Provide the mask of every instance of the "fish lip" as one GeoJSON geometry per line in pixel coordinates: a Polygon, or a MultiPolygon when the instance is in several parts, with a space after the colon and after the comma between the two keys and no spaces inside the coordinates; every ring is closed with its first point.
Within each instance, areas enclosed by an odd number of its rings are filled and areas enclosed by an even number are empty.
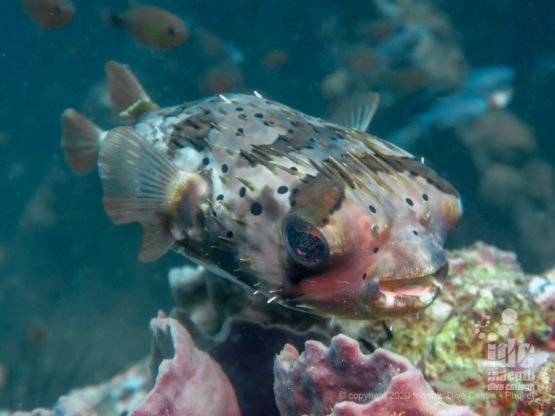
{"type": "Polygon", "coordinates": [[[412,277],[393,278],[381,279],[375,282],[369,282],[366,289],[365,303],[364,307],[376,316],[392,316],[401,315],[422,310],[431,305],[439,295],[448,272],[448,263],[444,262],[435,272],[429,274],[412,277]]]}

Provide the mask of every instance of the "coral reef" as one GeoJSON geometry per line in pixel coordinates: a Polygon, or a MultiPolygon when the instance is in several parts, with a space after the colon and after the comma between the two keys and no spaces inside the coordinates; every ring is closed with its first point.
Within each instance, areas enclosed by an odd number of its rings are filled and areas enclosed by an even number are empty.
{"type": "Polygon", "coordinates": [[[58,400],[53,410],[39,409],[32,412],[16,412],[12,416],[114,416],[126,413],[137,416],[165,415],[169,416],[192,415],[214,415],[239,416],[240,412],[234,390],[220,366],[205,353],[196,348],[189,334],[176,320],[161,315],[151,321],[150,327],[153,334],[151,366],[151,372],[143,361],[124,373],[105,383],[76,390],[58,400]],[[155,375],[155,381],[152,387],[151,374],[155,375]]]}
{"type": "MultiPolygon", "coordinates": [[[[152,320],[153,342],[152,373],[143,361],[108,382],[73,391],[59,400],[54,409],[56,415],[79,415],[113,416],[134,410],[135,415],[159,414],[162,408],[174,414],[184,411],[180,401],[189,396],[187,414],[197,414],[194,406],[204,409],[207,403],[215,406],[211,414],[244,414],[290,415],[303,413],[317,415],[438,415],[552,415],[555,408],[555,274],[551,270],[542,275],[530,276],[523,273],[514,254],[478,242],[471,247],[449,252],[451,270],[442,294],[431,306],[413,319],[403,318],[392,320],[393,336],[383,337],[383,322],[363,322],[340,320],[314,321],[312,330],[302,332],[280,325],[268,325],[248,319],[225,319],[221,329],[214,336],[190,317],[191,311],[207,309],[202,303],[211,304],[211,310],[228,315],[230,309],[212,304],[228,293],[225,285],[214,285],[191,310],[175,310],[170,318],[160,317],[152,320]],[[360,348],[372,349],[376,345],[382,346],[368,356],[360,348]],[[153,388],[151,373],[158,376],[153,388]],[[195,363],[192,373],[190,363],[195,363]]],[[[186,269],[194,275],[198,270],[190,268],[172,272],[174,288],[181,287],[181,300],[188,298],[187,288],[196,288],[192,293],[199,294],[197,276],[185,277],[186,269]],[[181,280],[174,276],[181,272],[181,280]]],[[[271,305],[266,305],[270,312],[260,309],[255,318],[268,322],[279,322],[278,315],[271,305]]],[[[43,409],[20,415],[51,416],[53,412],[43,409]]],[[[253,305],[234,311],[249,316],[253,305]]],[[[284,309],[282,318],[286,323],[292,313],[284,309]]]]}
{"type": "MultiPolygon", "coordinates": [[[[478,243],[469,248],[450,252],[451,275],[447,280],[441,297],[415,320],[398,319],[393,322],[395,335],[382,346],[406,357],[420,368],[431,385],[448,403],[465,404],[481,414],[494,415],[512,414],[516,408],[533,398],[542,412],[532,414],[549,414],[548,408],[555,405],[554,390],[549,388],[555,379],[553,368],[553,354],[541,350],[553,350],[550,340],[554,331],[546,320],[546,314],[533,299],[543,300],[546,309],[552,295],[548,295],[546,284],[540,285],[544,290],[543,295],[532,293],[533,288],[529,287],[530,277],[522,272],[513,253],[505,252],[482,243],[478,243]],[[522,369],[522,363],[532,362],[538,365],[522,369]],[[510,380],[522,380],[511,384],[510,380]]],[[[359,327],[359,333],[350,329],[358,337],[371,338],[376,331],[376,324],[359,327]]]]}
{"type": "Polygon", "coordinates": [[[151,321],[151,329],[153,333],[153,368],[158,370],[154,387],[139,406],[131,412],[131,416],[168,415],[222,415],[236,416],[240,415],[239,409],[234,390],[220,366],[205,353],[197,349],[187,331],[176,321],[170,318],[159,317],[151,321]]]}
{"type": "Polygon", "coordinates": [[[432,415],[471,416],[476,414],[466,407],[445,404],[426,382],[421,373],[405,358],[386,350],[379,349],[368,356],[362,354],[356,341],[344,335],[339,335],[333,338],[329,348],[318,342],[310,341],[306,343],[305,350],[302,355],[292,346],[287,344],[276,359],[274,370],[275,378],[274,389],[278,406],[282,416],[294,416],[300,414],[346,416],[409,414],[416,416],[432,415]]]}
{"type": "Polygon", "coordinates": [[[207,352],[222,366],[236,390],[241,410],[244,415],[252,415],[263,414],[268,416],[279,414],[275,403],[273,391],[273,360],[286,343],[301,349],[307,340],[318,340],[324,342],[329,342],[330,336],[323,331],[314,329],[299,332],[282,325],[264,325],[260,323],[247,320],[234,318],[226,321],[220,332],[207,343],[205,343],[207,352]]]}

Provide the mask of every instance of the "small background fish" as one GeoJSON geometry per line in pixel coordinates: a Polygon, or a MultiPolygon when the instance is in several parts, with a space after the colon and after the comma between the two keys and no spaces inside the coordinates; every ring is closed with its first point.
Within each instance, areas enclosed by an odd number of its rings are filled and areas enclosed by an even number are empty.
{"type": "Polygon", "coordinates": [[[189,37],[189,31],[182,19],[170,12],[159,7],[136,5],[123,13],[107,15],[105,19],[109,24],[126,29],[139,42],[147,46],[158,48],[166,49],[178,47],[187,41],[189,37]]]}
{"type": "Polygon", "coordinates": [[[22,4],[25,11],[33,20],[37,25],[44,29],[57,29],[68,25],[75,15],[76,10],[74,4],[69,0],[22,0],[22,4]]]}

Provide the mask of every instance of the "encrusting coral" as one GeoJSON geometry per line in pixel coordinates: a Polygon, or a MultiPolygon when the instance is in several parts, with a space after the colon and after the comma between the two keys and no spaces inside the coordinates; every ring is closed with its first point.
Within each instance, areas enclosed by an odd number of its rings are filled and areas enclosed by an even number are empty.
{"type": "Polygon", "coordinates": [[[189,333],[175,320],[161,316],[151,321],[151,329],[153,333],[153,369],[157,374],[154,386],[140,405],[130,415],[135,416],[168,415],[188,415],[239,416],[240,413],[234,389],[220,366],[204,352],[196,348],[189,333]]]}
{"type": "Polygon", "coordinates": [[[274,372],[275,379],[274,388],[277,403],[282,416],[293,416],[302,414],[344,416],[407,414],[418,416],[471,416],[476,414],[467,407],[446,404],[432,389],[425,380],[421,372],[414,367],[407,359],[384,349],[378,349],[370,355],[364,355],[360,350],[358,343],[345,335],[338,335],[332,339],[329,349],[319,342],[308,341],[302,355],[291,345],[286,345],[275,361],[274,372]]]}

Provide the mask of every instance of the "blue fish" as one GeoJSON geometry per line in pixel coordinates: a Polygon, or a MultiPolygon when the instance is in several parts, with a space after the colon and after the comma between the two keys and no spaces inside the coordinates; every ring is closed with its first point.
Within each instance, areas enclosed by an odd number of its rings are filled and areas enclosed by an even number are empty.
{"type": "Polygon", "coordinates": [[[512,68],[505,66],[490,66],[473,69],[462,84],[461,90],[467,93],[486,94],[490,94],[505,89],[510,88],[514,79],[514,71],[512,68]]]}
{"type": "Polygon", "coordinates": [[[443,129],[454,128],[472,121],[482,116],[492,108],[501,108],[507,105],[512,95],[511,83],[514,77],[514,72],[510,67],[498,66],[480,68],[472,71],[465,80],[457,92],[437,101],[427,110],[418,116],[406,127],[394,133],[389,139],[398,145],[407,146],[423,136],[430,133],[432,129],[443,129]]]}

